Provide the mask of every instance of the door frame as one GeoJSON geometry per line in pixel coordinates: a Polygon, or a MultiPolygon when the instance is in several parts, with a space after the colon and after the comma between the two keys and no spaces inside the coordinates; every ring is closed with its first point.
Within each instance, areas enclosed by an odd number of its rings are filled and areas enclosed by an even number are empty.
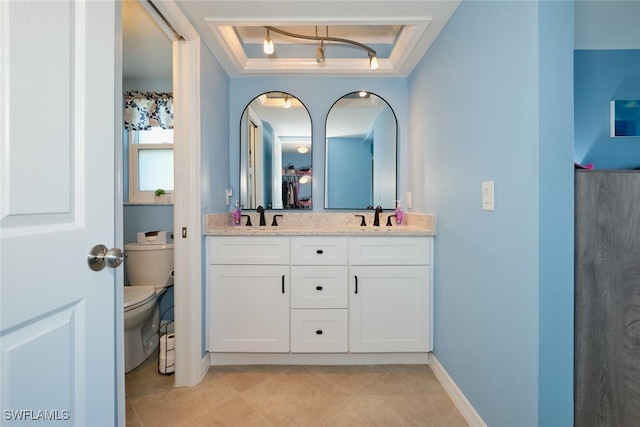
{"type": "Polygon", "coordinates": [[[182,36],[185,40],[173,42],[173,68],[174,136],[176,142],[174,146],[174,227],[177,237],[174,242],[174,255],[175,277],[174,301],[176,348],[175,386],[194,386],[200,382],[209,368],[209,361],[203,343],[203,315],[202,302],[203,276],[202,271],[203,241],[201,211],[201,115],[200,98],[201,38],[174,0],[154,2],[160,12],[182,36]]]}
{"type": "MultiPolygon", "coordinates": [[[[115,215],[114,233],[115,247],[124,249],[124,225],[123,221],[124,187],[123,183],[124,171],[124,150],[123,139],[124,125],[123,121],[124,115],[122,98],[123,88],[122,28],[122,3],[115,1],[114,5],[116,41],[115,50],[116,54],[114,59],[115,67],[114,98],[115,127],[114,156],[114,205],[115,215]]],[[[124,306],[124,291],[115,293],[115,313],[114,318],[115,338],[115,363],[116,419],[119,425],[124,425],[126,419],[125,388],[124,309],[117,309],[124,306]]],[[[115,273],[115,288],[124,290],[124,267],[115,273]]]]}

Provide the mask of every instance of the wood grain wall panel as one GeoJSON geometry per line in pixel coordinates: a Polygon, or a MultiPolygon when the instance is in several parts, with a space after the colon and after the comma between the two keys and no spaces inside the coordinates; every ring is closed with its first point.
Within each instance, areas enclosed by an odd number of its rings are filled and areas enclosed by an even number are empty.
{"type": "Polygon", "coordinates": [[[575,426],[637,426],[640,421],[640,171],[576,171],[575,274],[575,426]]]}

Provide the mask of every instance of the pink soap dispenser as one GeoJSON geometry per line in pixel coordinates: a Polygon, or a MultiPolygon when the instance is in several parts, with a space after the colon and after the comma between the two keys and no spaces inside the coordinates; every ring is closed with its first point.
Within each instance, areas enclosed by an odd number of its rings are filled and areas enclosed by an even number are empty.
{"type": "Polygon", "coordinates": [[[404,223],[404,212],[403,212],[401,204],[399,200],[396,200],[396,208],[394,213],[395,217],[396,224],[399,225],[403,225],[404,223]]]}
{"type": "Polygon", "coordinates": [[[235,204],[235,207],[233,211],[233,219],[232,221],[234,226],[240,225],[241,223],[242,210],[241,207],[240,202],[238,199],[235,204]]]}

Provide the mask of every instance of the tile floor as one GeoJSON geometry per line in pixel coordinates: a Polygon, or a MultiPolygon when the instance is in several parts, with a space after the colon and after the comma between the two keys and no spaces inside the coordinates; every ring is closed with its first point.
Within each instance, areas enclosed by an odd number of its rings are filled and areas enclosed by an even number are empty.
{"type": "Polygon", "coordinates": [[[331,366],[235,366],[211,367],[200,385],[190,388],[173,388],[174,377],[158,374],[157,359],[151,356],[147,361],[126,376],[126,425],[130,427],[169,426],[332,426],[417,426],[460,427],[468,425],[427,365],[331,366]]]}

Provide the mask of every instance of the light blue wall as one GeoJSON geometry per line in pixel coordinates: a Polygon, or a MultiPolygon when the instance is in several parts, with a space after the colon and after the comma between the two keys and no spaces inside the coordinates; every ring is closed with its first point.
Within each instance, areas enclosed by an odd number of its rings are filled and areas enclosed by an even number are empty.
{"type": "Polygon", "coordinates": [[[574,264],[574,169],[572,164],[574,135],[573,118],[574,109],[573,70],[573,27],[574,11],[572,2],[555,2],[541,1],[538,9],[539,53],[539,224],[539,341],[538,425],[543,426],[573,425],[573,410],[574,264]]]}
{"type": "MultiPolygon", "coordinates": [[[[408,140],[407,121],[407,79],[401,78],[343,78],[279,77],[277,78],[232,78],[230,84],[231,97],[229,101],[230,119],[229,125],[230,133],[229,143],[231,148],[229,160],[230,166],[230,176],[235,189],[239,188],[239,142],[240,118],[247,104],[258,95],[271,91],[281,91],[290,93],[296,97],[307,107],[312,120],[313,168],[312,188],[313,194],[313,211],[323,211],[324,185],[325,123],[327,114],[334,102],[344,95],[361,89],[375,93],[385,99],[394,110],[398,120],[398,143],[399,165],[406,165],[408,140]]],[[[398,172],[398,180],[399,194],[404,194],[407,180],[406,170],[402,167],[398,172]]]]}
{"type": "Polygon", "coordinates": [[[344,138],[336,137],[327,139],[327,157],[329,164],[327,186],[330,191],[327,199],[326,208],[336,207],[356,209],[366,209],[368,205],[372,204],[372,188],[369,179],[360,179],[364,177],[372,177],[372,155],[371,150],[373,141],[360,138],[344,138]]]}
{"type": "Polygon", "coordinates": [[[222,68],[206,47],[201,48],[201,135],[202,203],[201,208],[203,214],[226,212],[230,209],[226,204],[225,191],[232,183],[235,191],[239,187],[229,180],[230,167],[229,162],[229,139],[230,135],[229,118],[230,80],[222,68]]]}
{"type": "MultiPolygon", "coordinates": [[[[203,45],[201,49],[201,80],[200,85],[201,95],[201,214],[228,212],[225,190],[232,184],[229,179],[229,109],[228,105],[230,94],[228,77],[220,65],[207,48],[203,45]]],[[[202,298],[201,302],[202,322],[201,340],[203,357],[206,353],[206,262],[205,237],[202,236],[202,298]]],[[[239,187],[233,183],[236,191],[239,187]]]]}
{"type": "Polygon", "coordinates": [[[572,6],[571,2],[484,2],[464,1],[409,79],[409,189],[412,193],[414,209],[438,215],[435,251],[435,331],[434,354],[488,426],[572,426],[573,397],[572,392],[573,323],[572,318],[573,260],[572,119],[571,92],[572,6]],[[481,181],[495,181],[495,212],[481,211],[481,181]],[[559,260],[553,264],[543,252],[556,244],[559,260]],[[555,403],[541,397],[556,385],[560,391],[551,393],[555,403]],[[557,91],[558,106],[550,106],[552,89],[557,91]],[[567,117],[565,122],[556,120],[551,113],[567,117]],[[549,368],[555,363],[559,366],[555,372],[549,368]],[[557,189],[549,188],[557,180],[557,189]]]}
{"type": "Polygon", "coordinates": [[[640,167],[640,137],[610,138],[610,110],[609,104],[611,100],[640,100],[640,50],[580,50],[575,53],[575,161],[582,164],[592,163],[595,169],[632,169],[640,167]]]}

